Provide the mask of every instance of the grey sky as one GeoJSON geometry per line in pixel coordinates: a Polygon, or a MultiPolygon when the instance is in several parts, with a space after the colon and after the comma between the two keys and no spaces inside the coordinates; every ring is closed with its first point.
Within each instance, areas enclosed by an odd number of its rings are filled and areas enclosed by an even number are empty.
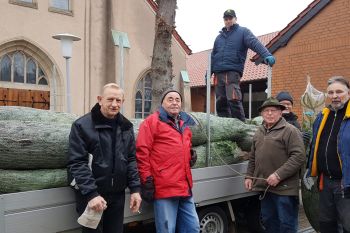
{"type": "Polygon", "coordinates": [[[177,0],[177,4],[178,8],[176,14],[176,28],[180,35],[191,49],[195,52],[211,49],[216,36],[223,26],[223,12],[227,9],[231,9],[235,10],[237,17],[237,21],[240,25],[248,28],[257,36],[266,34],[272,32],[281,30],[309,5],[314,0],[177,0]]]}

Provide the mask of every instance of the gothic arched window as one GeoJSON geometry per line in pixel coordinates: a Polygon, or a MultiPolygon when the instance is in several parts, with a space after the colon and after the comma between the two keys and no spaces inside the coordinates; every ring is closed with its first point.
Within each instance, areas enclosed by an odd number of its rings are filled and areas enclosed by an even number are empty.
{"type": "Polygon", "coordinates": [[[32,57],[26,54],[22,51],[16,51],[11,53],[6,54],[0,57],[0,82],[19,83],[25,84],[33,86],[34,85],[44,85],[49,86],[49,81],[43,70],[37,61],[32,57]]]}
{"type": "Polygon", "coordinates": [[[146,118],[151,113],[152,95],[152,80],[148,72],[145,76],[138,81],[136,93],[135,98],[135,118],[146,118]]]}

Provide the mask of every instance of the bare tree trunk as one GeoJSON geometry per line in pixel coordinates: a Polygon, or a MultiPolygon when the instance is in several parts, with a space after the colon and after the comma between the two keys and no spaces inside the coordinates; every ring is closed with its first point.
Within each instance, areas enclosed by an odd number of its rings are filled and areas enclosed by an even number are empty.
{"type": "Polygon", "coordinates": [[[171,50],[172,34],[175,27],[175,11],[177,3],[177,0],[157,0],[158,10],[156,16],[156,21],[155,28],[156,26],[152,60],[151,67],[151,71],[150,75],[152,79],[152,104],[151,111],[153,112],[160,106],[160,102],[162,94],[168,89],[173,87],[172,81],[173,77],[173,67],[171,50]]]}

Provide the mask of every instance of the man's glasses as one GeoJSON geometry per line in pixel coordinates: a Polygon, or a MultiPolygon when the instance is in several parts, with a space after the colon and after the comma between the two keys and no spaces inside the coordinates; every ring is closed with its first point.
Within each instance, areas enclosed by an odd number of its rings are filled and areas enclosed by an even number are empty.
{"type": "Polygon", "coordinates": [[[262,111],[263,114],[267,114],[270,113],[274,114],[278,112],[278,111],[282,111],[279,109],[266,109],[262,111]]]}

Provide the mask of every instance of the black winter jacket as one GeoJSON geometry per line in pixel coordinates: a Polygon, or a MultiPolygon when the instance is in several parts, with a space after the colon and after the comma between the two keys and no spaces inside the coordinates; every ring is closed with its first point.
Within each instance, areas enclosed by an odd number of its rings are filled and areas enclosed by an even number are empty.
{"type": "Polygon", "coordinates": [[[285,120],[289,123],[293,125],[300,130],[301,130],[301,127],[298,121],[298,116],[293,113],[294,112],[290,112],[288,113],[283,113],[282,115],[285,120]]]}
{"type": "Polygon", "coordinates": [[[125,118],[121,113],[117,114],[115,131],[113,131],[113,126],[110,125],[101,113],[99,104],[96,104],[89,113],[81,117],[73,123],[69,139],[68,166],[67,164],[69,184],[74,178],[76,183],[75,187],[89,200],[101,194],[109,194],[124,191],[127,185],[132,193],[139,192],[140,187],[140,183],[135,154],[136,154],[135,141],[132,123],[125,118]],[[89,154],[92,154],[91,170],[89,166],[89,154]]]}

